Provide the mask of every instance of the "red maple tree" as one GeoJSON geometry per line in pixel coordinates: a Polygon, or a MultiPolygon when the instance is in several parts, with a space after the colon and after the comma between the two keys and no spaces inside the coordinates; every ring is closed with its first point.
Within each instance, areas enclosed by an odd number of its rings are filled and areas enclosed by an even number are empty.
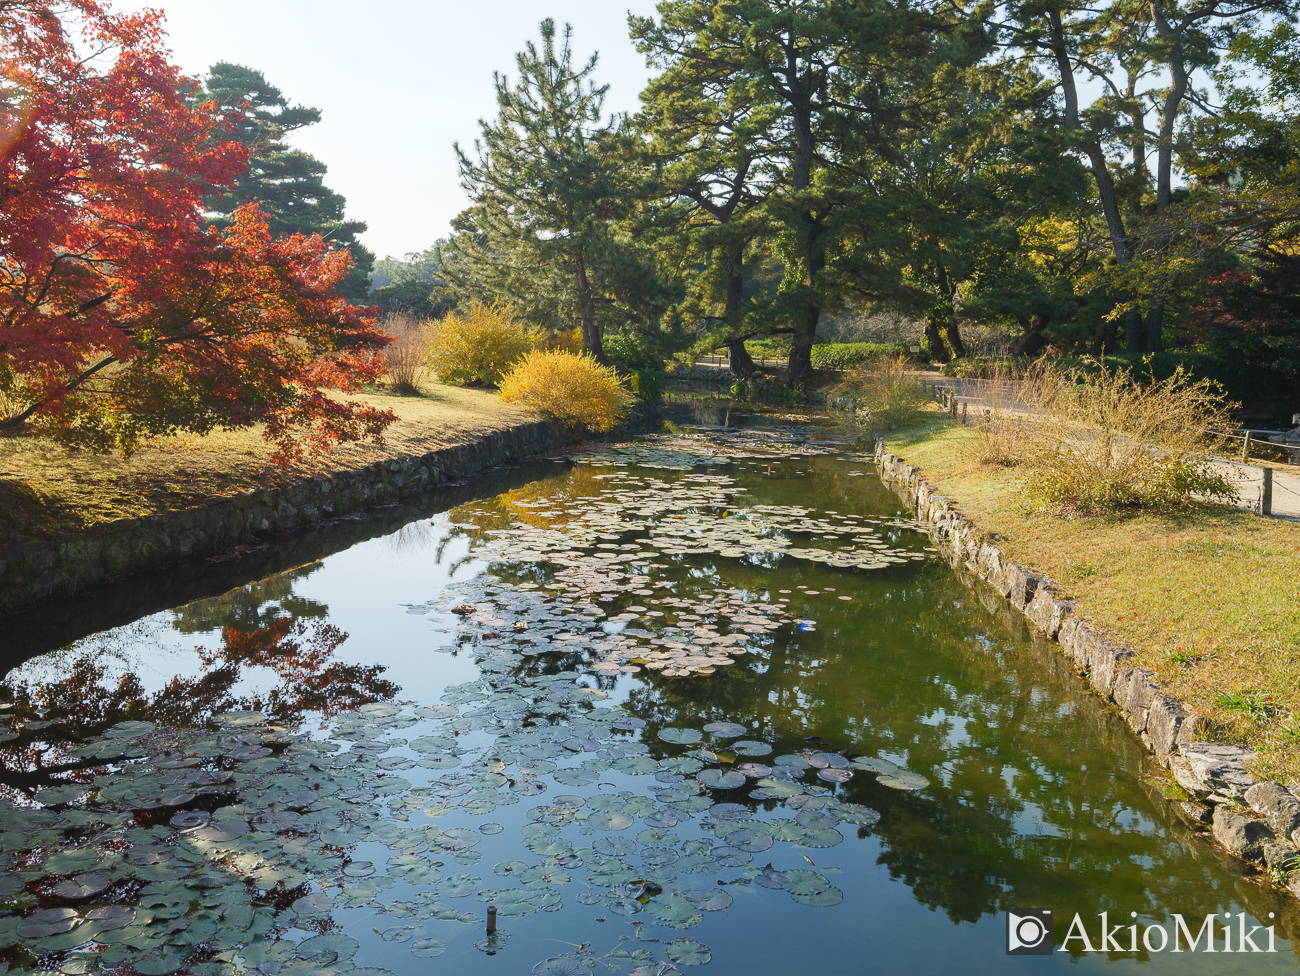
{"type": "Polygon", "coordinates": [[[37,425],[68,441],[131,450],[146,436],[263,423],[281,464],[344,441],[380,437],[394,414],[327,395],[328,388],[354,392],[384,372],[378,352],[388,341],[369,312],[351,305],[334,291],[350,267],[350,254],[313,235],[272,240],[256,207],[244,207],[224,233],[207,224],[202,199],[216,187],[229,187],[246,165],[246,150],[230,138],[214,107],[189,103],[198,85],[169,61],[159,13],[114,14],[96,0],[70,0],[58,10],[29,0],[0,0],[0,392],[16,407],[0,426],[37,425]]]}

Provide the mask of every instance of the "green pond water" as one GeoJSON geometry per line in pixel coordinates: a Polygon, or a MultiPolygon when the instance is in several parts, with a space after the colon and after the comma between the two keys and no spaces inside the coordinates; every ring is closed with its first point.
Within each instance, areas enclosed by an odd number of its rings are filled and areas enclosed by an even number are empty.
{"type": "Polygon", "coordinates": [[[1074,968],[1202,973],[1293,972],[1300,968],[1289,937],[1300,920],[1295,906],[1179,820],[1139,742],[1068,667],[1056,648],[942,561],[847,433],[815,419],[741,417],[702,412],[685,429],[496,473],[458,492],[344,522],[226,563],[199,564],[0,621],[7,674],[0,686],[0,972],[346,974],[721,974],[994,973],[1074,968]],[[1007,911],[1053,910],[1056,953],[1007,957],[1007,911]],[[1179,914],[1195,936],[1215,913],[1215,952],[1172,952],[1179,914]],[[1067,939],[1077,912],[1091,944],[1067,939]],[[1263,951],[1240,953],[1242,927],[1263,951]]]}

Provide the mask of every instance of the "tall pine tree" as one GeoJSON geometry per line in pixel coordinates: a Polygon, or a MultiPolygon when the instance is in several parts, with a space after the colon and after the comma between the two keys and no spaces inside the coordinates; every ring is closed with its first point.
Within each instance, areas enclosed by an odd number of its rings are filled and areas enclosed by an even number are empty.
{"type": "Polygon", "coordinates": [[[660,0],[657,18],[632,18],[632,33],[642,50],[663,63],[692,67],[719,101],[730,106],[747,105],[767,122],[753,134],[752,148],[768,161],[771,175],[763,206],[780,246],[786,276],[767,314],[781,318],[792,335],[788,383],[799,389],[812,380],[811,351],[821,314],[842,302],[841,278],[828,265],[835,255],[840,223],[862,194],[857,162],[888,149],[908,111],[906,76],[930,57],[932,40],[943,27],[924,7],[890,0],[722,0],[660,0]]]}
{"type": "Polygon", "coordinates": [[[367,228],[365,222],[345,219],[345,198],[325,185],[326,165],[312,155],[289,147],[284,140],[290,133],[321,120],[320,110],[290,103],[281,91],[267,81],[261,72],[247,67],[223,62],[212,66],[204,89],[197,97],[198,102],[216,102],[231,127],[231,136],[249,148],[249,168],[238,180],[233,192],[210,196],[207,205],[217,224],[227,225],[236,207],[248,202],[256,203],[267,217],[273,236],[289,233],[317,234],[351,251],[354,265],[339,289],[351,302],[363,302],[369,290],[369,279],[375,256],[356,239],[367,228]]]}
{"type": "Polygon", "coordinates": [[[466,294],[491,300],[507,300],[530,321],[552,331],[580,326],[585,350],[603,362],[605,329],[637,329],[653,321],[658,289],[652,266],[623,222],[633,214],[645,190],[637,143],[619,120],[602,121],[607,86],[595,85],[596,56],[575,67],[571,46],[571,27],[558,36],[553,19],[541,22],[541,46],[530,42],[516,58],[518,78],[494,75],[499,112],[495,119],[482,121],[474,159],[457,145],[462,182],[473,204],[454,221],[455,235],[442,255],[442,269],[466,294]]]}

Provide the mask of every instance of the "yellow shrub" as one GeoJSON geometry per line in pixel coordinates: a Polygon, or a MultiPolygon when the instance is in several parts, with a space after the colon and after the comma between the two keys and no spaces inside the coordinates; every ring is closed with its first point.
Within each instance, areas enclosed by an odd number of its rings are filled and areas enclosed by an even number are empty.
{"type": "Polygon", "coordinates": [[[890,430],[916,421],[931,398],[930,385],[926,379],[916,374],[914,365],[904,356],[880,356],[851,371],[837,388],[837,392],[855,397],[870,413],[870,425],[879,429],[890,430]]]}
{"type": "Polygon", "coordinates": [[[535,330],[515,320],[510,305],[472,303],[466,311],[450,313],[430,326],[428,365],[439,379],[447,382],[497,384],[504,373],[539,343],[541,338],[535,330]]]}
{"type": "Polygon", "coordinates": [[[571,353],[575,355],[581,354],[583,347],[582,333],[581,328],[575,328],[553,334],[546,343],[546,348],[554,351],[571,353]]]}
{"type": "Polygon", "coordinates": [[[500,384],[500,395],[503,400],[521,405],[558,420],[571,427],[585,426],[588,430],[604,432],[613,428],[628,411],[634,399],[623,387],[615,371],[598,363],[592,357],[564,352],[535,350],[506,374],[500,384]]]}

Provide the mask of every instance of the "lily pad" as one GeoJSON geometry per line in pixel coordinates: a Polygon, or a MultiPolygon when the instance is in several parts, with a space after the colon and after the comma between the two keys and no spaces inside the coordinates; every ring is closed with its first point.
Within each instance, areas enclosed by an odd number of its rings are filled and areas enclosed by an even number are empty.
{"type": "Polygon", "coordinates": [[[773,750],[771,745],[753,740],[738,740],[732,744],[731,748],[737,755],[749,757],[756,757],[769,755],[773,750]]]}
{"type": "Polygon", "coordinates": [[[718,911],[730,907],[733,902],[733,896],[729,893],[720,889],[694,889],[684,893],[684,897],[702,911],[718,911]]]}
{"type": "Polygon", "coordinates": [[[102,875],[95,873],[85,873],[63,881],[54,887],[54,892],[58,897],[70,900],[79,900],[92,897],[102,892],[108,888],[110,883],[108,879],[102,875]]]}
{"type": "Polygon", "coordinates": [[[662,728],[658,733],[658,738],[666,742],[677,744],[694,744],[702,741],[702,735],[699,731],[692,729],[680,729],[672,727],[662,728]]]}
{"type": "Polygon", "coordinates": [[[731,722],[713,722],[703,726],[703,730],[712,735],[723,738],[733,738],[745,734],[748,730],[746,726],[731,722]]]}
{"type": "Polygon", "coordinates": [[[869,772],[883,774],[890,774],[895,772],[900,768],[892,762],[874,757],[857,757],[849,761],[853,767],[869,772]]]}
{"type": "Polygon", "coordinates": [[[164,976],[185,967],[187,959],[192,950],[191,946],[164,945],[150,952],[132,958],[131,965],[142,976],[164,976]]]}
{"type": "Polygon", "coordinates": [[[697,779],[704,786],[713,789],[733,789],[745,784],[747,780],[744,773],[736,771],[725,771],[713,768],[704,770],[698,774],[697,779]]]}
{"type": "Polygon", "coordinates": [[[791,896],[794,901],[813,907],[830,907],[840,904],[843,900],[843,891],[836,886],[830,886],[821,891],[804,894],[791,892],[791,896]]]}
{"type": "Polygon", "coordinates": [[[592,964],[587,961],[566,957],[553,957],[538,963],[531,970],[532,976],[588,976],[592,971],[592,964]]]}
{"type": "Polygon", "coordinates": [[[617,812],[604,813],[600,812],[594,812],[587,819],[588,825],[602,831],[618,831],[623,830],[633,825],[634,819],[626,814],[617,812]]]}
{"type": "Polygon", "coordinates": [[[332,901],[325,892],[314,892],[296,899],[291,906],[294,912],[301,915],[328,912],[332,907],[332,901]]]}
{"type": "Polygon", "coordinates": [[[703,917],[683,895],[676,893],[665,893],[652,899],[646,907],[646,910],[664,924],[672,928],[682,929],[692,927],[702,921],[703,917]]]}
{"type": "Polygon", "coordinates": [[[672,962],[680,966],[695,966],[707,964],[712,958],[711,951],[707,945],[693,940],[683,938],[668,943],[665,947],[665,953],[672,962]]]}
{"type": "Polygon", "coordinates": [[[77,910],[70,908],[55,908],[38,912],[24,918],[18,923],[17,934],[24,939],[38,939],[67,932],[83,920],[81,915],[77,910]]]}
{"type": "Polygon", "coordinates": [[[916,791],[926,788],[929,784],[929,780],[922,775],[905,770],[900,770],[896,772],[880,775],[877,780],[879,784],[895,789],[909,791],[916,791]]]}
{"type": "Polygon", "coordinates": [[[446,951],[447,945],[444,941],[434,938],[426,938],[413,941],[411,949],[414,956],[421,958],[433,958],[441,955],[446,951]]]}
{"type": "Polygon", "coordinates": [[[819,778],[825,781],[838,784],[846,782],[853,777],[853,773],[851,770],[834,768],[820,768],[817,774],[819,778]]]}

